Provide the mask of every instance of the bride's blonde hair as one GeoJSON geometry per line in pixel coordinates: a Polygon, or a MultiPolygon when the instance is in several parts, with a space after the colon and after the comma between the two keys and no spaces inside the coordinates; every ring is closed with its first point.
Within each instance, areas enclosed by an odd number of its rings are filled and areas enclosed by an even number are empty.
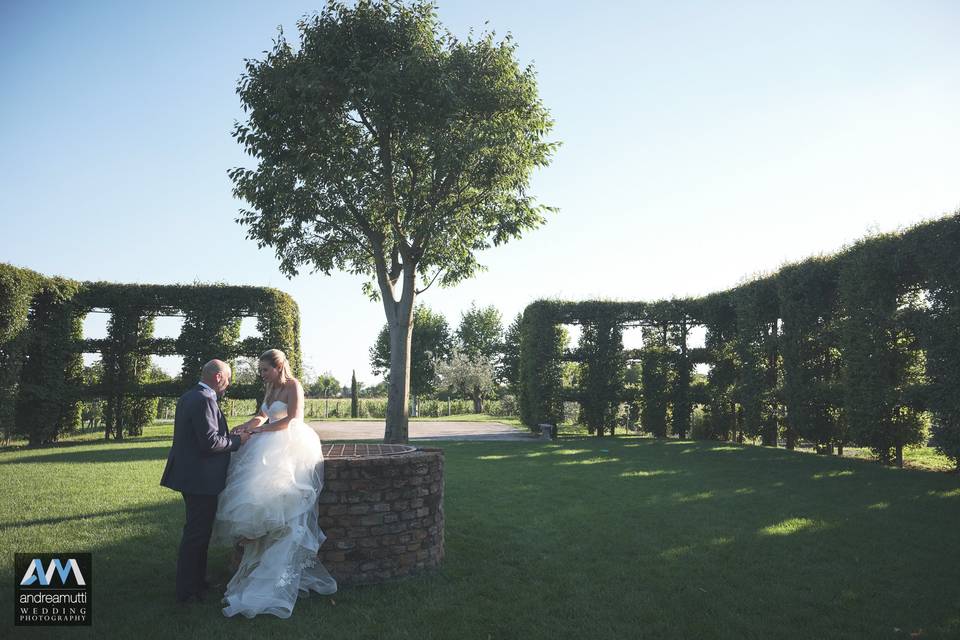
{"type": "MultiPolygon", "coordinates": [[[[282,387],[288,380],[293,379],[292,371],[288,360],[284,352],[278,349],[270,349],[262,354],[259,359],[260,362],[264,362],[275,368],[280,368],[280,378],[277,386],[282,387]]],[[[275,385],[271,383],[265,383],[265,398],[272,397],[275,385]]]]}

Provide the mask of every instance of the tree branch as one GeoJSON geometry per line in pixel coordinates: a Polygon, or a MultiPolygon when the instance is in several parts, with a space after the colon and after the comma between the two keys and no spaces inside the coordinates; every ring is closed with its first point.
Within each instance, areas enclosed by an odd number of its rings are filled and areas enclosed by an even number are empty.
{"type": "Polygon", "coordinates": [[[395,319],[397,311],[397,302],[394,295],[394,287],[387,277],[386,261],[383,252],[382,244],[378,241],[374,241],[374,259],[376,267],[377,278],[381,293],[381,299],[384,307],[385,313],[388,319],[395,319]]]}
{"type": "Polygon", "coordinates": [[[399,251],[395,241],[391,254],[391,267],[389,273],[389,280],[394,287],[402,272],[402,265],[399,259],[399,251]]]}
{"type": "Polygon", "coordinates": [[[418,178],[416,162],[410,168],[411,177],[410,182],[410,188],[405,219],[405,222],[414,220],[416,196],[417,180],[418,178]]]}
{"type": "Polygon", "coordinates": [[[378,139],[379,137],[377,132],[365,115],[363,111],[358,104],[354,104],[354,107],[358,114],[364,126],[374,139],[378,139]]]}
{"type": "Polygon", "coordinates": [[[322,221],[347,238],[357,245],[362,251],[372,258],[373,258],[373,254],[368,246],[359,239],[356,235],[346,228],[328,219],[322,219],[322,221]]]}
{"type": "Polygon", "coordinates": [[[419,295],[429,289],[439,275],[444,269],[440,267],[431,279],[429,283],[422,289],[416,291],[416,295],[419,295]]]}
{"type": "Polygon", "coordinates": [[[364,234],[373,244],[376,239],[379,244],[382,234],[372,229],[357,207],[347,198],[339,184],[334,183],[333,186],[338,195],[353,215],[355,220],[360,227],[364,234]]]}

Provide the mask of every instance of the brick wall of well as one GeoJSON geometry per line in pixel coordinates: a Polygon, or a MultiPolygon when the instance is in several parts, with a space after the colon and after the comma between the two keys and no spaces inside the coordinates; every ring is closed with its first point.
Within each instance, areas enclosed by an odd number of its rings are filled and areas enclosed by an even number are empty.
{"type": "Polygon", "coordinates": [[[370,584],[411,575],[439,567],[444,553],[443,467],[443,449],[421,448],[414,452],[400,455],[365,458],[328,458],[324,464],[324,486],[319,499],[319,525],[327,537],[319,552],[319,559],[341,585],[370,584]]]}

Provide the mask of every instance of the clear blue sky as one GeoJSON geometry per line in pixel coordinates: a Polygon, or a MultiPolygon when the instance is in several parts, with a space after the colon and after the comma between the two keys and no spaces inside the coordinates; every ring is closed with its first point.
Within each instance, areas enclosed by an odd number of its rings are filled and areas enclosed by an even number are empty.
{"type": "MultiPolygon", "coordinates": [[[[536,176],[531,191],[561,211],[520,241],[481,254],[490,271],[451,290],[431,289],[420,299],[456,323],[471,301],[498,306],[506,323],[536,297],[647,299],[708,293],[814,253],[830,252],[872,230],[886,231],[954,211],[960,206],[960,8],[957,2],[634,2],[574,3],[440,1],[439,19],[457,35],[485,26],[516,38],[522,63],[535,62],[543,99],[557,122],[553,137],[564,143],[553,164],[536,176]]],[[[259,57],[281,24],[293,40],[296,18],[322,5],[302,2],[94,2],[6,0],[0,4],[0,219],[4,233],[0,261],[77,279],[148,283],[211,282],[274,286],[290,292],[301,306],[304,354],[312,368],[371,381],[367,351],[384,320],[381,306],[365,300],[359,277],[343,274],[282,277],[271,250],[258,250],[238,224],[227,168],[250,165],[229,132],[242,113],[234,91],[245,57],[259,57]]],[[[90,319],[89,336],[102,330],[103,320],[90,319]]]]}

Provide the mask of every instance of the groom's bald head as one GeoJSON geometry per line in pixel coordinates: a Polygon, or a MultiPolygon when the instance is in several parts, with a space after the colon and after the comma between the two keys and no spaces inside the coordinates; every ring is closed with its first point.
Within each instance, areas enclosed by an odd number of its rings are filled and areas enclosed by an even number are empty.
{"type": "Polygon", "coordinates": [[[201,374],[201,380],[217,392],[218,394],[223,392],[230,384],[231,372],[230,366],[226,362],[216,359],[207,362],[203,367],[201,374]]]}

